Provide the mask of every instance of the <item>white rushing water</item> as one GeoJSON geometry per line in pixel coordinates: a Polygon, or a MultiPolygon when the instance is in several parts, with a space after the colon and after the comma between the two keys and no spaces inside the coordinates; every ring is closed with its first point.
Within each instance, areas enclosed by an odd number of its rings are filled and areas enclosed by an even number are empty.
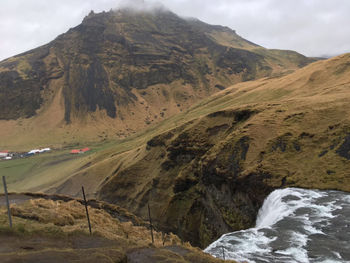
{"type": "Polygon", "coordinates": [[[225,259],[231,259],[242,262],[284,262],[292,262],[309,263],[313,262],[332,263],[341,263],[350,262],[350,194],[336,191],[323,191],[288,188],[273,191],[266,199],[258,214],[256,224],[254,228],[226,234],[206,248],[204,251],[222,259],[225,254],[225,259]]]}

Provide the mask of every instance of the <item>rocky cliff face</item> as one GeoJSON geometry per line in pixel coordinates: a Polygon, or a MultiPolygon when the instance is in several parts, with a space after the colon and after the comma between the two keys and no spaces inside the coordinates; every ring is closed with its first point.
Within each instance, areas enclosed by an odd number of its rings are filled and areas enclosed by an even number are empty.
{"type": "Polygon", "coordinates": [[[216,95],[193,108],[182,116],[198,116],[187,123],[159,135],[148,141],[146,146],[139,149],[133,162],[121,169],[114,170],[102,184],[99,193],[99,197],[110,202],[119,204],[146,218],[148,202],[152,208],[158,227],[176,233],[185,240],[189,240],[195,245],[204,247],[224,233],[254,226],[257,213],[265,197],[274,189],[284,187],[298,187],[350,191],[350,179],[348,172],[350,151],[349,134],[350,121],[348,112],[349,82],[349,54],[326,61],[318,62],[285,77],[239,84],[216,95]]]}
{"type": "Polygon", "coordinates": [[[233,31],[225,27],[209,25],[197,20],[185,20],[168,11],[160,10],[149,12],[135,12],[127,9],[96,14],[92,13],[78,26],[59,36],[53,41],[46,45],[0,62],[0,119],[9,120],[36,116],[60,94],[63,96],[64,123],[68,124],[85,120],[87,115],[100,111],[110,118],[110,122],[120,126],[121,122],[130,121],[129,130],[135,130],[188,108],[191,104],[234,83],[279,73],[306,65],[312,60],[296,53],[269,51],[241,38],[233,31]],[[286,54],[293,59],[285,60],[286,54]]]}
{"type": "Polygon", "coordinates": [[[148,141],[144,158],[121,172],[117,172],[113,178],[100,189],[100,198],[110,202],[117,203],[139,214],[146,216],[148,201],[153,209],[158,226],[167,231],[173,231],[186,240],[190,240],[194,245],[204,247],[223,233],[249,227],[254,225],[257,212],[266,196],[273,188],[263,182],[269,175],[261,173],[254,173],[242,176],[247,153],[252,142],[250,137],[238,133],[247,120],[258,112],[247,110],[242,111],[222,111],[209,115],[205,118],[185,125],[175,130],[160,135],[148,141]]]}

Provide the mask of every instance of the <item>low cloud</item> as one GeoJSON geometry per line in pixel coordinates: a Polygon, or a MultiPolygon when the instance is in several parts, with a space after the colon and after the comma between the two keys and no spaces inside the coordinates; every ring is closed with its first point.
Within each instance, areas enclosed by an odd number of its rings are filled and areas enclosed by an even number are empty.
{"type": "Polygon", "coordinates": [[[119,9],[129,9],[138,12],[152,12],[156,10],[165,10],[167,9],[164,4],[160,3],[162,2],[158,2],[139,0],[122,0],[117,2],[115,7],[113,8],[114,10],[119,9]]]}
{"type": "Polygon", "coordinates": [[[165,7],[184,17],[195,17],[211,24],[218,24],[230,27],[243,37],[251,41],[268,48],[291,49],[309,56],[336,55],[341,53],[350,52],[350,15],[350,1],[346,0],[282,0],[213,0],[148,0],[146,4],[139,0],[122,1],[110,0],[62,0],[58,1],[36,0],[2,0],[0,12],[0,60],[42,45],[52,40],[58,35],[79,24],[85,16],[92,10],[99,12],[127,6],[135,10],[147,11],[165,7]]]}

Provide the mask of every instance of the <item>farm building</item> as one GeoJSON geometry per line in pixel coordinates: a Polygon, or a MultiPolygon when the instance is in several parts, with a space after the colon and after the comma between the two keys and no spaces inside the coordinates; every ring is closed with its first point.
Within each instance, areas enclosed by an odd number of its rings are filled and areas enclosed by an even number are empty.
{"type": "Polygon", "coordinates": [[[28,152],[28,154],[34,154],[47,152],[52,150],[49,148],[44,148],[42,149],[34,149],[28,152]]]}
{"type": "Polygon", "coordinates": [[[40,149],[39,152],[40,153],[48,152],[52,150],[49,148],[42,148],[44,149],[40,149]]]}
{"type": "Polygon", "coordinates": [[[80,150],[83,154],[84,153],[91,150],[90,149],[90,148],[87,147],[80,150]]]}
{"type": "Polygon", "coordinates": [[[35,154],[40,152],[40,150],[38,149],[34,149],[30,151],[29,150],[28,154],[35,154]]]}
{"type": "Polygon", "coordinates": [[[7,151],[0,151],[0,158],[4,158],[8,156],[9,156],[9,152],[7,151]]]}
{"type": "Polygon", "coordinates": [[[69,153],[74,154],[84,153],[91,150],[89,149],[91,148],[86,147],[87,148],[79,149],[75,149],[71,150],[71,152],[69,153]]]}

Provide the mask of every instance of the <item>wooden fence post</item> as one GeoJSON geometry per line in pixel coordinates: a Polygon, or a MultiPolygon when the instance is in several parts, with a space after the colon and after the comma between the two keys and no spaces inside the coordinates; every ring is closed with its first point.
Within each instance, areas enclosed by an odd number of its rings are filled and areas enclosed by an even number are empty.
{"type": "Polygon", "coordinates": [[[165,245],[165,241],[166,235],[162,230],[162,241],[163,247],[165,245]]]}
{"type": "Polygon", "coordinates": [[[2,176],[3,183],[5,195],[7,208],[8,212],[8,215],[10,228],[12,228],[12,221],[10,207],[9,201],[7,188],[5,176],[2,176]]]}
{"type": "Polygon", "coordinates": [[[84,188],[82,185],[82,190],[84,201],[85,208],[88,222],[89,230],[91,236],[92,233],[90,221],[88,210],[86,197],[85,194],[84,188]]]}
{"type": "Polygon", "coordinates": [[[152,245],[154,243],[153,230],[152,219],[151,218],[150,207],[148,203],[148,212],[149,216],[150,226],[151,231],[152,245]]]}

